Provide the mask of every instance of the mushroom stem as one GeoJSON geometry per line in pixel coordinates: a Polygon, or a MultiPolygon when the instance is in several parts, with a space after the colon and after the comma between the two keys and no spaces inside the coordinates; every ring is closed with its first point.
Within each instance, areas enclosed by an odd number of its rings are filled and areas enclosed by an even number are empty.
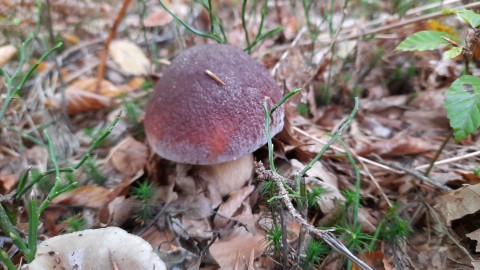
{"type": "Polygon", "coordinates": [[[227,195],[233,191],[241,188],[250,180],[253,174],[254,166],[254,159],[253,154],[248,154],[234,160],[212,165],[198,165],[194,167],[194,173],[206,181],[216,184],[222,196],[227,195]]]}

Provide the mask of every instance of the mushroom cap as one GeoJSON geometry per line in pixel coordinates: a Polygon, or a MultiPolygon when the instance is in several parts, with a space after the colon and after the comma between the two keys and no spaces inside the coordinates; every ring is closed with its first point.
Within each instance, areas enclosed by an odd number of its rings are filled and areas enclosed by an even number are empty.
{"type": "MultiPolygon", "coordinates": [[[[199,45],[184,51],[174,59],[159,81],[148,105],[144,121],[147,138],[156,153],[165,158],[176,162],[192,164],[209,165],[234,160],[259,148],[267,142],[264,130],[265,124],[264,99],[270,108],[282,98],[282,92],[266,68],[242,51],[228,45],[216,44],[214,45],[199,45]],[[209,76],[208,71],[214,74],[209,76]]],[[[270,130],[272,137],[283,129],[284,108],[278,108],[273,115],[270,130]]]]}
{"type": "Polygon", "coordinates": [[[110,227],[106,228],[81,231],[57,236],[46,240],[39,245],[34,260],[23,269],[34,270],[57,269],[67,269],[85,270],[130,269],[161,270],[166,270],[166,266],[156,253],[154,253],[151,245],[141,238],[116,227],[110,227]]]}

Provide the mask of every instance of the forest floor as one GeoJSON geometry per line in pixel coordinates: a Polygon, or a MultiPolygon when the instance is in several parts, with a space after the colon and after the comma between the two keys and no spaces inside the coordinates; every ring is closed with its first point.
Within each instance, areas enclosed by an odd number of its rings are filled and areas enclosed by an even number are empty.
{"type": "MultiPolygon", "coordinates": [[[[455,90],[452,83],[463,75],[480,76],[480,47],[472,37],[479,32],[455,16],[441,13],[447,8],[480,8],[474,1],[246,1],[244,13],[241,0],[164,1],[177,20],[163,8],[160,1],[120,1],[0,0],[0,102],[0,153],[0,230],[1,264],[9,260],[18,268],[31,260],[9,232],[14,229],[23,239],[30,239],[33,223],[38,234],[33,243],[70,232],[113,226],[119,227],[148,241],[170,269],[369,269],[347,260],[348,253],[375,269],[480,269],[480,132],[480,84],[474,76],[472,84],[462,84],[473,103],[452,109],[471,120],[472,125],[461,138],[451,121],[459,120],[445,110],[446,96],[455,90]],[[257,164],[248,159],[241,167],[207,171],[202,167],[172,162],[157,156],[147,141],[143,123],[148,101],[163,73],[179,53],[192,46],[219,41],[244,50],[251,45],[250,55],[266,67],[286,94],[296,89],[302,89],[285,102],[285,128],[273,138],[273,160],[278,174],[271,172],[270,152],[266,145],[253,153],[257,164]],[[465,61],[465,53],[452,59],[441,56],[456,43],[423,51],[394,50],[406,37],[423,30],[436,30],[467,41],[462,48],[473,57],[465,61]],[[328,142],[333,142],[298,182],[293,181],[328,142]],[[31,201],[47,206],[37,212],[39,220],[32,220],[31,201]],[[27,73],[34,63],[39,64],[32,74],[27,73]],[[354,111],[357,97],[360,109],[354,111]]],[[[471,25],[480,19],[472,15],[471,25]]]]}

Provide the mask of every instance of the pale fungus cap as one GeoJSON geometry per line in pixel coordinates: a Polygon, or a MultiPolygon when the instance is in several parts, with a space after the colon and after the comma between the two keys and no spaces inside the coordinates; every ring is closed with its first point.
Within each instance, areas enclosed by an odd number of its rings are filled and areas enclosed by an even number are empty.
{"type": "MultiPolygon", "coordinates": [[[[258,149],[268,141],[264,133],[265,114],[263,104],[266,99],[269,109],[282,98],[282,91],[265,67],[258,63],[247,54],[236,48],[226,45],[216,44],[214,45],[199,45],[186,50],[176,57],[157,84],[147,108],[144,122],[147,139],[157,154],[172,161],[191,164],[210,165],[237,159],[258,149]]],[[[283,129],[284,108],[278,108],[273,115],[270,131],[272,136],[283,129]]]]}
{"type": "Polygon", "coordinates": [[[166,270],[166,266],[163,262],[153,250],[151,245],[141,238],[116,227],[109,227],[107,228],[81,231],[57,236],[46,240],[39,245],[34,260],[22,269],[35,270],[51,270],[55,269],[76,270],[108,270],[112,269],[127,270],[166,270]]]}

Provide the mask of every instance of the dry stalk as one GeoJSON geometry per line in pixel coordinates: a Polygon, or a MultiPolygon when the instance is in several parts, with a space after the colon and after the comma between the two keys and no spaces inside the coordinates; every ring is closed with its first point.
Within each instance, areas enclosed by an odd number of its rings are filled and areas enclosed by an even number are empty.
{"type": "Polygon", "coordinates": [[[131,2],[131,0],[124,0],[121,9],[118,13],[110,32],[109,33],[108,37],[105,42],[101,53],[100,63],[98,69],[97,79],[96,92],[99,92],[101,83],[102,79],[103,80],[105,72],[105,67],[107,58],[108,50],[110,44],[115,37],[119,26],[131,2]]]}
{"type": "Polygon", "coordinates": [[[333,229],[328,229],[324,230],[318,229],[307,221],[295,208],[292,203],[287,191],[284,186],[284,184],[290,181],[277,173],[273,172],[270,170],[266,170],[261,162],[256,162],[255,169],[259,179],[264,181],[269,180],[275,181],[277,187],[283,203],[292,217],[301,225],[305,232],[318,239],[319,238],[326,242],[332,249],[342,254],[351,260],[364,270],[373,270],[368,265],[357,257],[341,242],[332,234],[333,229]]]}

